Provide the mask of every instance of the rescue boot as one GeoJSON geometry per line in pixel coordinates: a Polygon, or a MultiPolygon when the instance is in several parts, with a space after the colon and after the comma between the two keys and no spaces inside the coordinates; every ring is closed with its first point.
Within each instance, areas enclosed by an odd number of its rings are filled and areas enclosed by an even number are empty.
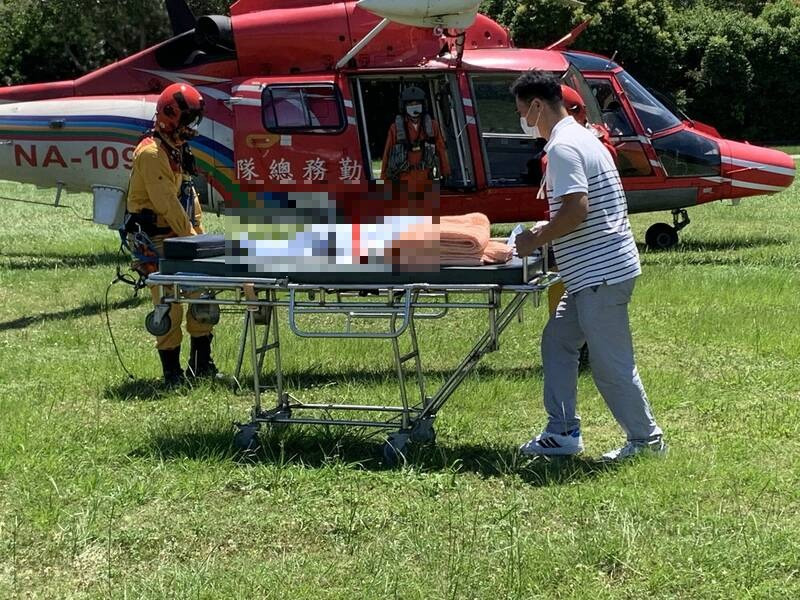
{"type": "Polygon", "coordinates": [[[169,388],[178,386],[184,383],[184,372],[180,365],[180,346],[175,348],[166,350],[159,350],[159,355],[162,365],[164,381],[165,385],[169,388]]]}
{"type": "Polygon", "coordinates": [[[211,357],[211,343],[213,338],[213,334],[200,337],[191,337],[190,356],[189,364],[187,370],[187,375],[196,378],[215,378],[218,374],[218,370],[211,357]]]}

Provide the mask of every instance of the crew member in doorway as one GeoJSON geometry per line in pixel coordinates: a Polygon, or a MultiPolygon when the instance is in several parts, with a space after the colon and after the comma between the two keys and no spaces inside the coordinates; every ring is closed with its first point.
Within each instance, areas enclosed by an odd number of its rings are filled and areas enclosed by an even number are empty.
{"type": "Polygon", "coordinates": [[[446,148],[440,127],[426,110],[426,97],[424,91],[416,86],[409,86],[402,91],[400,99],[401,114],[397,115],[389,130],[383,156],[381,179],[406,182],[411,190],[417,190],[437,179],[447,178],[451,171],[446,148]]]}
{"type": "MultiPolygon", "coordinates": [[[[126,230],[130,236],[142,232],[149,238],[152,252],[162,258],[164,240],[171,237],[191,236],[203,233],[201,206],[191,176],[196,174],[193,155],[187,142],[198,134],[197,128],[204,114],[204,100],[198,90],[187,84],[172,84],[159,95],[153,128],[145,134],[135,149],[127,199],[126,230]]],[[[184,376],[213,376],[218,372],[211,357],[212,325],[200,322],[187,310],[186,327],[191,339],[190,363],[185,375],[180,363],[182,333],[183,307],[175,302],[170,308],[171,329],[164,335],[157,337],[156,345],[162,365],[164,381],[169,387],[184,382],[184,376]]],[[[152,287],[151,292],[154,305],[160,303],[158,287],[152,287]]]]}

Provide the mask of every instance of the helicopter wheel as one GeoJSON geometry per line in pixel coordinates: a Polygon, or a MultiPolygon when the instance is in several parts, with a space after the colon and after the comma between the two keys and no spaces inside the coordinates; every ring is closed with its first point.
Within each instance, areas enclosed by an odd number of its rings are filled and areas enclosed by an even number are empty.
{"type": "Polygon", "coordinates": [[[672,248],[678,243],[679,239],[677,231],[674,227],[665,223],[656,223],[649,228],[646,233],[645,239],[647,247],[652,250],[666,250],[672,248]]]}

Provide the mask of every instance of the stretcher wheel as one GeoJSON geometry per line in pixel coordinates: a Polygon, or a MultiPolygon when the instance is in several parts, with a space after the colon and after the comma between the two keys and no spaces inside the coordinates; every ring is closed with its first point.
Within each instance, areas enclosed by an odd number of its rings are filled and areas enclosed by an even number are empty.
{"type": "Polygon", "coordinates": [[[390,468],[395,468],[402,463],[406,462],[407,445],[409,438],[409,434],[405,433],[396,433],[389,436],[383,447],[382,452],[385,465],[390,468]]]}
{"type": "Polygon", "coordinates": [[[676,245],[679,240],[678,233],[674,227],[665,223],[656,223],[647,230],[645,237],[646,245],[652,250],[666,250],[676,245]]]}
{"type": "Polygon", "coordinates": [[[436,432],[433,426],[433,418],[425,418],[414,423],[411,432],[411,439],[414,443],[425,444],[434,444],[436,440],[436,432]]]}
{"type": "Polygon", "coordinates": [[[258,436],[259,428],[257,425],[251,424],[246,425],[237,425],[237,430],[233,442],[235,447],[242,452],[252,453],[257,451],[260,447],[260,441],[258,436]]]}
{"type": "Polygon", "coordinates": [[[192,304],[190,307],[190,311],[193,317],[199,322],[208,325],[217,325],[220,320],[220,308],[218,304],[192,304]]]}
{"type": "Polygon", "coordinates": [[[163,315],[159,321],[156,320],[156,310],[152,311],[146,316],[145,323],[146,330],[152,335],[157,337],[166,335],[170,330],[172,326],[170,315],[168,314],[163,315]]]}

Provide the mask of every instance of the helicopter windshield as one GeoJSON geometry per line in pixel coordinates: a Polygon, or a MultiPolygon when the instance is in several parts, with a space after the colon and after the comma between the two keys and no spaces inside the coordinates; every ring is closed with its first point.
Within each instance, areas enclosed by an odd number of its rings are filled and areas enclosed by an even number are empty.
{"type": "Polygon", "coordinates": [[[645,129],[652,133],[656,133],[680,125],[680,119],[676,116],[625,71],[621,71],[616,75],[630,102],[645,129]]]}

